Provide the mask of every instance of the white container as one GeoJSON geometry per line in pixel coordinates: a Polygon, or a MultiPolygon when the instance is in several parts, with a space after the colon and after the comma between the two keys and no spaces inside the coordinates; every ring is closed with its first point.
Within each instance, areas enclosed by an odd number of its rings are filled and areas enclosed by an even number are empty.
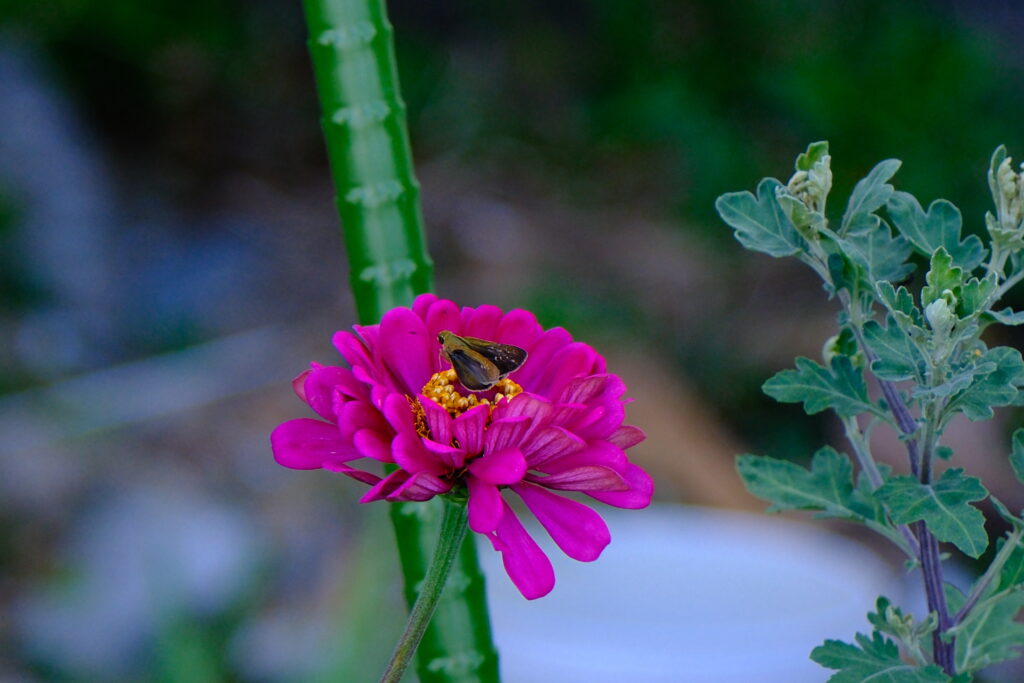
{"type": "Polygon", "coordinates": [[[527,527],[553,561],[557,583],[551,594],[535,601],[524,600],[504,573],[499,557],[485,541],[479,548],[487,579],[492,621],[504,683],[692,681],[698,683],[821,683],[832,673],[807,659],[811,650],[829,637],[851,641],[854,633],[871,631],[865,616],[881,593],[900,603],[899,575],[864,546],[813,526],[781,518],[684,506],[658,505],[641,511],[600,510],[611,530],[612,542],[595,563],[579,563],[564,556],[537,525],[527,527]]]}

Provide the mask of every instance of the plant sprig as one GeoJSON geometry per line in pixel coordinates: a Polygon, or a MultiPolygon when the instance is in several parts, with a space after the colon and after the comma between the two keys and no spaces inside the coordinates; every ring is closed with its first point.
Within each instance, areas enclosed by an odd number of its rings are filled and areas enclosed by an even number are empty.
{"type": "MultiPolygon", "coordinates": [[[[786,184],[768,177],[752,192],[732,192],[718,198],[715,208],[743,246],[776,257],[795,256],[821,276],[827,293],[839,303],[838,334],[826,344],[822,362],[798,357],[795,369],[784,370],[767,381],[763,390],[778,401],[802,403],[808,415],[831,409],[840,419],[861,472],[855,479],[852,459],[828,446],[818,451],[808,469],[788,461],[742,454],[737,470],[752,493],[773,503],[769,510],[805,509],[865,525],[895,543],[921,571],[930,613],[918,622],[880,597],[876,612],[869,614],[871,636],[858,634],[855,643],[828,640],[810,654],[815,662],[838,671],[829,680],[962,681],[992,663],[1018,657],[1024,644],[1024,625],[1012,621],[1024,602],[1024,521],[991,496],[980,480],[953,466],[936,477],[934,461],[954,456],[941,439],[948,424],[960,414],[973,421],[992,418],[993,408],[1021,404],[1024,360],[1015,348],[987,346],[980,336],[988,324],[1024,325],[1024,313],[997,307],[1005,294],[1024,277],[1024,171],[1015,170],[1004,146],[994,152],[987,177],[995,208],[985,216],[987,244],[975,235],[962,235],[962,215],[952,203],[939,198],[924,209],[915,197],[890,185],[902,162],[891,159],[880,162],[856,185],[838,222],[830,222],[826,210],[833,180],[828,142],[815,142],[796,159],[795,172],[786,184]],[[967,556],[978,559],[989,546],[982,513],[974,504],[987,498],[1012,527],[989,566],[966,596],[943,583],[939,542],[948,543],[967,556]],[[908,473],[894,472],[874,460],[867,437],[871,429],[882,424],[896,430],[907,451],[908,473]],[[915,255],[928,260],[923,282],[914,287],[915,255]],[[869,390],[866,375],[875,377],[880,396],[869,390]]],[[[1024,484],[1024,430],[1014,435],[1011,463],[1024,484]]]]}

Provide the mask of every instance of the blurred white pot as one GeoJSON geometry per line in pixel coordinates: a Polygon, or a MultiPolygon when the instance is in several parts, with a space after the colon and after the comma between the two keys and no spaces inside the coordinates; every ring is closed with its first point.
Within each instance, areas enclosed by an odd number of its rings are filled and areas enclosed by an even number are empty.
{"type": "Polygon", "coordinates": [[[851,640],[855,632],[869,630],[865,616],[880,593],[900,602],[898,573],[863,546],[816,527],[780,518],[692,507],[661,505],[638,511],[601,510],[611,529],[612,543],[595,563],[579,563],[565,557],[538,527],[528,527],[554,563],[557,580],[553,593],[532,602],[524,600],[503,572],[499,557],[485,541],[479,548],[487,579],[492,619],[504,683],[663,681],[793,683],[825,681],[830,673],[807,659],[810,651],[828,637],[851,640]]]}

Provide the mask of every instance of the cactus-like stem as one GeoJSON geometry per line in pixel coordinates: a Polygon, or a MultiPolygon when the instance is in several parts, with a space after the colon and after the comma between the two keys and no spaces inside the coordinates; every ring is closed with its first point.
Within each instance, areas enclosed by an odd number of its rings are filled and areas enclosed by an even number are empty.
{"type": "MultiPolygon", "coordinates": [[[[427,252],[417,182],[415,178],[405,117],[405,106],[401,98],[392,35],[383,0],[303,0],[309,35],[309,48],[323,116],[322,124],[350,266],[350,280],[360,323],[375,324],[390,308],[409,305],[416,295],[432,289],[432,263],[427,252]]],[[[497,655],[492,642],[483,581],[472,539],[465,540],[453,565],[448,583],[417,652],[417,673],[421,683],[448,681],[498,681],[497,655]]],[[[435,549],[442,518],[442,500],[393,504],[392,511],[409,606],[413,605],[435,549]]]]}

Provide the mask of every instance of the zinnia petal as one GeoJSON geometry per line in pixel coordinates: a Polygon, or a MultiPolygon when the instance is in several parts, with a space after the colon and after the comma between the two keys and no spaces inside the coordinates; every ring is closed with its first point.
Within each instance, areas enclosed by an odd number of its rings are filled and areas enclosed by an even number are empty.
{"type": "Polygon", "coordinates": [[[636,509],[647,507],[650,503],[654,489],[653,480],[644,470],[634,464],[628,464],[622,474],[630,488],[626,491],[585,491],[586,494],[602,502],[619,508],[636,509]]]}
{"type": "Polygon", "coordinates": [[[483,534],[489,534],[497,528],[502,516],[505,512],[505,505],[497,486],[470,476],[466,481],[468,490],[468,500],[467,505],[469,527],[475,532],[483,534]]]}
{"type": "Polygon", "coordinates": [[[494,534],[491,538],[493,546],[502,553],[503,565],[510,578],[525,598],[533,600],[548,594],[554,586],[555,578],[550,561],[534,540],[529,535],[507,503],[503,501],[504,513],[494,534]]]}
{"type": "Polygon", "coordinates": [[[304,399],[317,414],[329,421],[336,421],[335,400],[338,385],[343,383],[352,373],[348,370],[333,366],[322,366],[314,364],[313,368],[307,372],[303,387],[303,393],[304,399]]]}
{"type": "Polygon", "coordinates": [[[416,434],[400,433],[392,440],[392,456],[395,462],[405,471],[411,473],[425,472],[436,475],[442,475],[448,469],[443,461],[425,448],[421,440],[416,434]]]}
{"type": "Polygon", "coordinates": [[[486,424],[490,414],[488,405],[478,405],[468,410],[455,418],[452,431],[453,436],[463,450],[469,454],[480,454],[484,448],[484,433],[486,424]]]}
{"type": "Polygon", "coordinates": [[[431,439],[423,438],[421,442],[425,448],[442,463],[447,470],[457,470],[462,468],[464,464],[466,454],[460,449],[447,444],[439,443],[431,439]]]}
{"type": "Polygon", "coordinates": [[[391,439],[385,437],[381,433],[371,429],[363,429],[355,433],[353,440],[353,444],[362,456],[382,462],[389,463],[394,461],[391,452],[391,439]]]}
{"type": "Polygon", "coordinates": [[[485,435],[485,451],[492,452],[518,446],[522,441],[522,437],[530,425],[530,419],[524,416],[494,420],[487,429],[485,435]]]}
{"type": "Polygon", "coordinates": [[[647,437],[643,430],[637,427],[629,425],[622,425],[614,432],[610,436],[608,440],[617,447],[624,450],[640,443],[647,437]]]}
{"type": "Polygon", "coordinates": [[[445,444],[450,444],[452,440],[452,433],[453,421],[447,410],[434,401],[420,394],[418,400],[424,412],[424,417],[431,436],[435,441],[445,444]]]}
{"type": "Polygon", "coordinates": [[[610,534],[606,525],[600,516],[593,510],[585,505],[529,484],[521,484],[512,487],[515,492],[522,497],[527,506],[548,532],[560,549],[571,558],[581,561],[592,561],[598,558],[610,541],[610,534]]]}
{"type": "Polygon", "coordinates": [[[543,331],[533,314],[523,309],[513,309],[506,314],[500,322],[497,334],[497,338],[501,343],[514,345],[529,351],[536,343],[543,331]]]}
{"type": "Polygon", "coordinates": [[[483,305],[476,308],[464,308],[462,312],[464,336],[474,337],[487,340],[498,341],[498,328],[502,315],[501,310],[494,305],[483,305]]]}
{"type": "Polygon", "coordinates": [[[476,478],[494,485],[508,485],[520,482],[526,472],[527,464],[523,455],[518,449],[510,448],[492,452],[490,451],[483,456],[472,461],[469,466],[469,472],[476,478]]]}
{"type": "Polygon", "coordinates": [[[569,456],[588,447],[585,441],[571,432],[561,427],[547,427],[535,434],[525,447],[524,454],[530,466],[537,468],[542,467],[552,459],[569,456]]]}
{"type": "Polygon", "coordinates": [[[410,395],[416,395],[424,384],[428,381],[433,371],[430,355],[432,347],[423,321],[410,310],[406,308],[394,308],[385,314],[380,324],[380,353],[385,363],[399,382],[398,391],[410,395]]]}
{"type": "Polygon", "coordinates": [[[342,439],[336,425],[309,418],[299,418],[282,423],[271,433],[271,443],[275,460],[283,466],[295,469],[317,469],[322,467],[324,463],[329,461],[340,462],[356,458],[360,456],[353,446],[342,439]]]}
{"type": "Polygon", "coordinates": [[[550,489],[581,491],[628,491],[631,487],[622,476],[614,470],[602,466],[590,465],[570,469],[546,476],[528,475],[525,479],[550,489]]]}
{"type": "Polygon", "coordinates": [[[381,477],[365,471],[354,468],[345,463],[325,463],[323,469],[344,474],[352,478],[367,484],[373,485],[381,481],[381,477]]]}

